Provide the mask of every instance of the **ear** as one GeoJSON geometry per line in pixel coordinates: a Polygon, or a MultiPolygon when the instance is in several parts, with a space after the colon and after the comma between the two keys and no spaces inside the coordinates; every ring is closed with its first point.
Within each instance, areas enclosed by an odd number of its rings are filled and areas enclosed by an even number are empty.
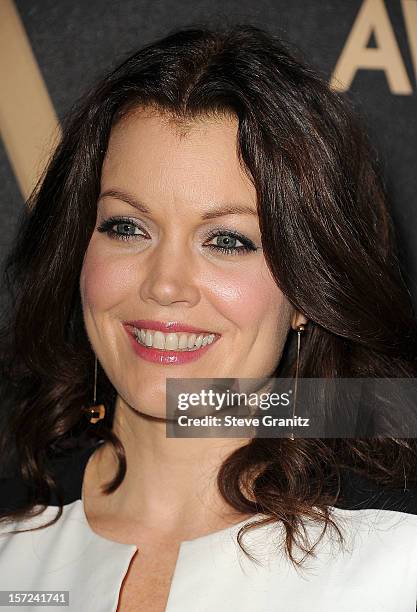
{"type": "Polygon", "coordinates": [[[291,327],[295,330],[298,326],[304,324],[305,326],[308,322],[308,319],[301,313],[297,311],[295,311],[292,318],[291,327]]]}

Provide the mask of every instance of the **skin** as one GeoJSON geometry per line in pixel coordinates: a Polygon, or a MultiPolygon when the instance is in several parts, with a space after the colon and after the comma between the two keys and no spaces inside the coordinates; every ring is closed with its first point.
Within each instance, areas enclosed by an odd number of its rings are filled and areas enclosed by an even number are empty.
{"type": "Polygon", "coordinates": [[[148,108],[130,114],[113,128],[102,171],[101,194],[113,190],[123,191],[147,206],[151,214],[145,214],[119,197],[104,195],[98,200],[97,221],[84,260],[80,280],[81,296],[86,330],[97,357],[118,392],[114,428],[126,449],[128,470],[122,485],[111,495],[103,496],[98,488],[116,472],[116,460],[106,444],[92,455],[85,474],[83,493],[86,512],[91,524],[120,541],[143,541],[163,533],[178,540],[191,539],[241,520],[218,495],[215,479],[219,466],[225,457],[248,439],[167,439],[164,422],[154,419],[165,415],[165,385],[167,377],[199,378],[220,377],[256,378],[270,375],[278,364],[289,329],[308,320],[293,309],[272,278],[264,258],[257,214],[255,188],[239,164],[236,147],[237,119],[229,116],[205,117],[182,125],[148,108]],[[199,360],[183,365],[161,365],[142,360],[133,351],[122,322],[134,319],[179,321],[220,334],[220,338],[199,360]],[[257,249],[240,255],[227,255],[206,246],[219,244],[219,238],[208,238],[209,230],[220,227],[236,231],[250,239],[257,249]],[[126,241],[110,237],[97,229],[110,216],[129,217],[129,223],[138,223],[141,235],[126,241]],[[236,214],[203,221],[201,215],[228,204],[248,206],[254,214],[236,214]]]}

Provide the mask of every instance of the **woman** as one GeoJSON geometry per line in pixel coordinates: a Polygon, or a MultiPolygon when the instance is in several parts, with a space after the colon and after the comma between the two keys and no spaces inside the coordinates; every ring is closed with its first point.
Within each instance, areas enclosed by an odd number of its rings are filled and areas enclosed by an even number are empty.
{"type": "Polygon", "coordinates": [[[390,218],[370,146],[346,102],[277,40],[250,25],[225,30],[183,29],[135,53],[96,87],[65,122],[62,139],[38,189],[32,197],[5,275],[11,292],[11,316],[3,330],[3,372],[13,404],[3,442],[3,453],[16,446],[15,466],[2,483],[3,534],[0,540],[1,590],[69,590],[70,610],[100,611],[304,610],[414,610],[417,586],[417,519],[414,515],[415,441],[398,439],[170,438],[165,435],[166,378],[414,378],[416,371],[416,320],[399,270],[390,218]]]}

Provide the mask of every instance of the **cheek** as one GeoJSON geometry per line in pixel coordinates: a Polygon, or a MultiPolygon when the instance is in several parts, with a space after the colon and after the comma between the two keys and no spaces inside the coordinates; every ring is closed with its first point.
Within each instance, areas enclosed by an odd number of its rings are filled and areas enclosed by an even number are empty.
{"type": "Polygon", "coordinates": [[[287,323],[286,319],[290,309],[288,302],[270,274],[265,264],[261,266],[243,266],[238,270],[234,270],[233,274],[217,274],[206,281],[219,309],[224,317],[228,319],[242,329],[251,328],[255,331],[261,327],[271,329],[276,327],[277,319],[287,323]]]}
{"type": "Polygon", "coordinates": [[[80,290],[84,307],[97,312],[105,312],[116,306],[131,292],[131,288],[135,283],[137,271],[135,266],[130,262],[114,256],[109,257],[98,249],[93,248],[89,248],[86,254],[80,278],[80,290]]]}

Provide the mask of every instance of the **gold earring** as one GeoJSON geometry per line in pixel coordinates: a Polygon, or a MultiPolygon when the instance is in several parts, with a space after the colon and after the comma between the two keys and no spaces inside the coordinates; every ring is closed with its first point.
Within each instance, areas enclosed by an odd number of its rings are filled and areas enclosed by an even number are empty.
{"type": "Polygon", "coordinates": [[[95,364],[94,383],[93,402],[93,406],[88,407],[83,409],[85,413],[89,416],[90,423],[95,424],[100,420],[104,418],[106,410],[104,404],[97,404],[96,401],[97,376],[97,357],[95,357],[95,364]]]}
{"type": "Polygon", "coordinates": [[[296,327],[297,335],[297,350],[296,367],[296,371],[294,385],[294,398],[292,414],[292,424],[290,437],[291,441],[295,439],[294,434],[294,422],[296,407],[297,393],[298,379],[299,365],[299,361],[301,341],[301,335],[305,330],[305,324],[301,324],[296,327]]]}

